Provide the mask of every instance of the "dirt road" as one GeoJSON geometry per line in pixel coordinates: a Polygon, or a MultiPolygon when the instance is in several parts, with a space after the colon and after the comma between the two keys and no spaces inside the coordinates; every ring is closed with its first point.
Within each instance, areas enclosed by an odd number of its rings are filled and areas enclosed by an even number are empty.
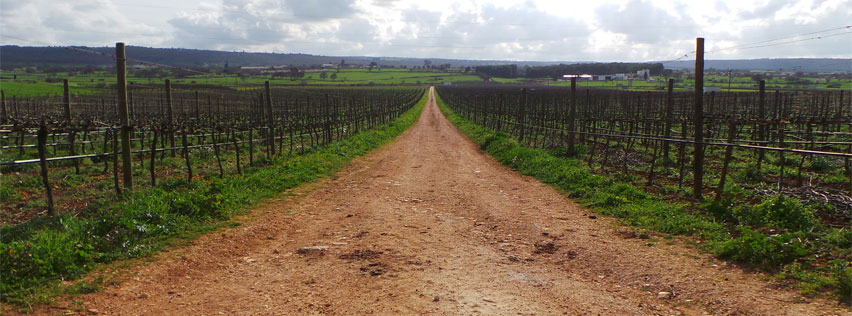
{"type": "Polygon", "coordinates": [[[434,102],[429,102],[416,125],[392,143],[351,164],[335,178],[316,185],[301,197],[284,198],[261,205],[238,227],[202,237],[189,246],[155,256],[154,262],[133,268],[126,282],[82,298],[84,313],[116,315],[477,315],[689,315],[706,313],[748,315],[817,315],[850,313],[828,300],[804,300],[794,292],[772,288],[757,275],[748,274],[673,242],[632,238],[609,219],[596,218],[551,188],[502,166],[481,151],[443,117],[434,102]]]}

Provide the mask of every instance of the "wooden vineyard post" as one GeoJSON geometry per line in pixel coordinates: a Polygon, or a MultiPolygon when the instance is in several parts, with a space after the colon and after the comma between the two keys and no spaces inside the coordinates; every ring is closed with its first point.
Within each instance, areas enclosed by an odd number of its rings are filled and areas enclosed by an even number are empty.
{"type": "Polygon", "coordinates": [[[693,176],[693,197],[699,200],[702,200],[704,158],[703,119],[703,84],[704,76],[703,72],[704,68],[704,38],[696,38],[696,45],[695,80],[695,95],[694,116],[693,120],[694,128],[694,143],[693,176]]]}
{"type": "MultiPolygon", "coordinates": [[[[764,141],[765,131],[765,125],[764,121],[766,116],[765,105],[765,81],[761,80],[759,83],[759,92],[758,113],[758,117],[757,119],[758,123],[757,138],[761,143],[758,144],[763,145],[762,141],[764,141]]],[[[758,154],[756,166],[756,171],[757,175],[760,175],[761,171],[762,162],[765,156],[765,153],[763,149],[758,149],[758,154]]]]}
{"type": "Polygon", "coordinates": [[[49,182],[48,173],[48,168],[46,158],[46,147],[48,130],[46,125],[43,121],[39,128],[37,136],[37,142],[40,170],[40,174],[43,184],[45,187],[47,200],[48,214],[50,216],[55,216],[55,211],[52,190],[49,182]]]}
{"type": "Polygon", "coordinates": [[[267,134],[270,151],[269,156],[271,157],[272,154],[275,153],[274,130],[274,118],[272,104],[272,99],[270,85],[269,81],[265,81],[265,86],[266,98],[265,96],[266,105],[268,116],[268,134],[267,134]]]}
{"type": "Polygon", "coordinates": [[[576,77],[571,77],[571,96],[569,114],[568,128],[569,132],[568,137],[568,150],[570,155],[572,156],[576,155],[575,144],[575,132],[576,110],[576,77]]]}
{"type": "MultiPolygon", "coordinates": [[[[63,79],[63,91],[64,119],[66,123],[66,127],[69,129],[68,132],[69,154],[72,156],[76,156],[75,138],[76,131],[71,129],[71,123],[72,119],[71,114],[71,107],[70,94],[69,87],[67,79],[63,79]]],[[[74,166],[75,170],[75,174],[80,174],[80,165],[78,159],[73,159],[74,166]]]]}
{"type": "Polygon", "coordinates": [[[666,98],[665,113],[665,123],[664,138],[667,139],[663,141],[663,156],[666,161],[670,158],[669,153],[670,145],[667,140],[671,138],[672,119],[673,113],[673,95],[674,79],[668,79],[668,86],[666,98]]]}
{"type": "Polygon", "coordinates": [[[783,186],[783,182],[785,170],[786,161],[785,160],[785,155],[783,150],[785,145],[784,146],[785,128],[785,122],[779,116],[778,131],[777,130],[778,136],[778,146],[782,149],[779,153],[779,157],[780,169],[778,183],[778,188],[779,194],[782,190],[783,186]]]}
{"type": "Polygon", "coordinates": [[[174,119],[174,110],[173,106],[170,79],[165,79],[166,99],[167,121],[169,133],[169,144],[171,148],[170,152],[172,157],[175,157],[176,153],[175,144],[174,119]]]}
{"type": "Polygon", "coordinates": [[[121,126],[121,134],[122,146],[121,150],[123,175],[124,185],[126,189],[133,189],[132,172],[131,147],[131,141],[130,136],[131,128],[129,120],[129,115],[127,99],[126,64],[125,44],[120,42],[116,44],[116,59],[119,114],[121,126]]]}

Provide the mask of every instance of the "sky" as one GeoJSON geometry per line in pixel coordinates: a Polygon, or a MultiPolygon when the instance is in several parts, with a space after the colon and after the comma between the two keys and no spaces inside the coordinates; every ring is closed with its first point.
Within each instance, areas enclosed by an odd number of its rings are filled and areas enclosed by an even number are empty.
{"type": "Polygon", "coordinates": [[[119,41],[128,45],[256,52],[299,53],[339,56],[368,56],[541,61],[663,61],[694,56],[696,36],[705,38],[706,59],[799,58],[852,58],[852,0],[738,0],[734,1],[688,0],[647,1],[577,0],[546,1],[398,0],[0,0],[0,44],[28,46],[112,46],[119,41]]]}

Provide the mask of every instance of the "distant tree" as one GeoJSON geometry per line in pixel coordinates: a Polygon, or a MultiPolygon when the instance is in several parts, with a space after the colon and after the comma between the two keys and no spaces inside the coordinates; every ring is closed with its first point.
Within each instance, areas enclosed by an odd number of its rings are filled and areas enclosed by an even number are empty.
{"type": "Polygon", "coordinates": [[[321,79],[325,80],[328,76],[328,75],[327,71],[322,71],[319,76],[321,79]]]}
{"type": "Polygon", "coordinates": [[[330,79],[335,80],[337,79],[337,73],[333,73],[330,75],[330,79]]]}
{"type": "Polygon", "coordinates": [[[471,67],[470,66],[466,66],[468,67],[465,67],[464,72],[466,73],[471,71],[471,67]]]}
{"type": "Polygon", "coordinates": [[[305,74],[300,72],[300,71],[298,67],[291,67],[289,73],[291,80],[294,80],[300,77],[299,74],[301,73],[302,75],[303,76],[305,74]]]}
{"type": "Polygon", "coordinates": [[[490,77],[514,78],[517,77],[517,65],[512,64],[510,65],[498,65],[480,66],[476,66],[475,71],[490,77]]]}
{"type": "Polygon", "coordinates": [[[83,69],[82,68],[81,73],[84,74],[91,74],[95,72],[96,71],[96,67],[92,65],[88,65],[83,69]]]}

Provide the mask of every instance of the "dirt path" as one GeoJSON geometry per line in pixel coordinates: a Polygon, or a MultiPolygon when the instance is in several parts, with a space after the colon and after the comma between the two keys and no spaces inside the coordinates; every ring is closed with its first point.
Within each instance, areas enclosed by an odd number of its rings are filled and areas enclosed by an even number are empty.
{"type": "Polygon", "coordinates": [[[650,247],[647,240],[625,237],[609,219],[595,218],[550,187],[505,168],[479,150],[443,117],[434,102],[429,102],[417,124],[391,144],[349,165],[338,177],[318,185],[303,197],[270,202],[254,211],[242,226],[202,237],[190,246],[156,256],[152,263],[134,267],[125,283],[82,298],[84,311],[113,315],[366,315],[666,315],[714,313],[746,315],[817,315],[850,313],[828,300],[803,300],[793,292],[773,289],[757,275],[747,274],[679,245],[667,245],[663,238],[650,247]]]}

